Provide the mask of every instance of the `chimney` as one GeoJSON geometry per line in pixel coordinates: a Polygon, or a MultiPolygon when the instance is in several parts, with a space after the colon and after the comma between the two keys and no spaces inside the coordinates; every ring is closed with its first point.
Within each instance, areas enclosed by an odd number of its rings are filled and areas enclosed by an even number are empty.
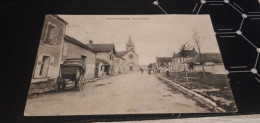
{"type": "Polygon", "coordinates": [[[93,42],[92,40],[89,40],[89,43],[90,45],[94,43],[93,42]]]}

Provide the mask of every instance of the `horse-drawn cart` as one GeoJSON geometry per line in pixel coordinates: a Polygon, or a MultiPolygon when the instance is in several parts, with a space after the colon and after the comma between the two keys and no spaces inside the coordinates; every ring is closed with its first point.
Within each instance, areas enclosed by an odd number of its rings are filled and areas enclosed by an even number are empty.
{"type": "Polygon", "coordinates": [[[72,82],[74,84],[74,88],[77,88],[78,91],[81,91],[83,89],[84,85],[84,82],[83,84],[82,80],[84,76],[85,70],[84,60],[80,58],[73,58],[71,59],[66,59],[63,64],[61,64],[60,70],[60,74],[57,80],[55,87],[57,91],[59,91],[65,89],[67,84],[72,82]]]}

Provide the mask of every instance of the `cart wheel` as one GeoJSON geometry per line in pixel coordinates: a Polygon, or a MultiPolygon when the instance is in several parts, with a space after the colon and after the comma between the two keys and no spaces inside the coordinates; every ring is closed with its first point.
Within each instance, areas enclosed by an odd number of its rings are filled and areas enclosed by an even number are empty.
{"type": "Polygon", "coordinates": [[[61,90],[64,90],[66,87],[66,83],[62,83],[61,86],[61,90]]]}
{"type": "Polygon", "coordinates": [[[78,91],[84,90],[83,89],[83,85],[79,80],[78,82],[77,85],[78,83],[77,87],[78,91]]]}
{"type": "Polygon", "coordinates": [[[60,83],[56,83],[55,85],[55,89],[57,92],[61,90],[61,84],[60,83]]]}

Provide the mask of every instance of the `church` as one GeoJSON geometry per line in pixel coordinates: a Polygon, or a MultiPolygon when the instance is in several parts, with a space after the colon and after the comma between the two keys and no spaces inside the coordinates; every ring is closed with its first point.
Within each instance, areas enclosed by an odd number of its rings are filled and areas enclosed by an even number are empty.
{"type": "Polygon", "coordinates": [[[116,54],[121,57],[125,59],[126,59],[127,72],[128,71],[138,71],[139,69],[139,56],[135,51],[135,45],[132,40],[131,36],[130,35],[128,41],[126,45],[126,50],[124,51],[117,52],[116,54]]]}

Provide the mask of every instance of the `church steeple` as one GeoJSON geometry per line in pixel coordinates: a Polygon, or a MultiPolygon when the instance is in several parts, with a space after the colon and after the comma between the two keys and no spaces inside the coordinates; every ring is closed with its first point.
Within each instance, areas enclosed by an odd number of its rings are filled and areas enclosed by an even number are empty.
{"type": "Polygon", "coordinates": [[[129,36],[128,43],[126,45],[126,49],[129,50],[135,50],[135,47],[133,41],[132,43],[132,39],[130,35],[129,36]]]}

